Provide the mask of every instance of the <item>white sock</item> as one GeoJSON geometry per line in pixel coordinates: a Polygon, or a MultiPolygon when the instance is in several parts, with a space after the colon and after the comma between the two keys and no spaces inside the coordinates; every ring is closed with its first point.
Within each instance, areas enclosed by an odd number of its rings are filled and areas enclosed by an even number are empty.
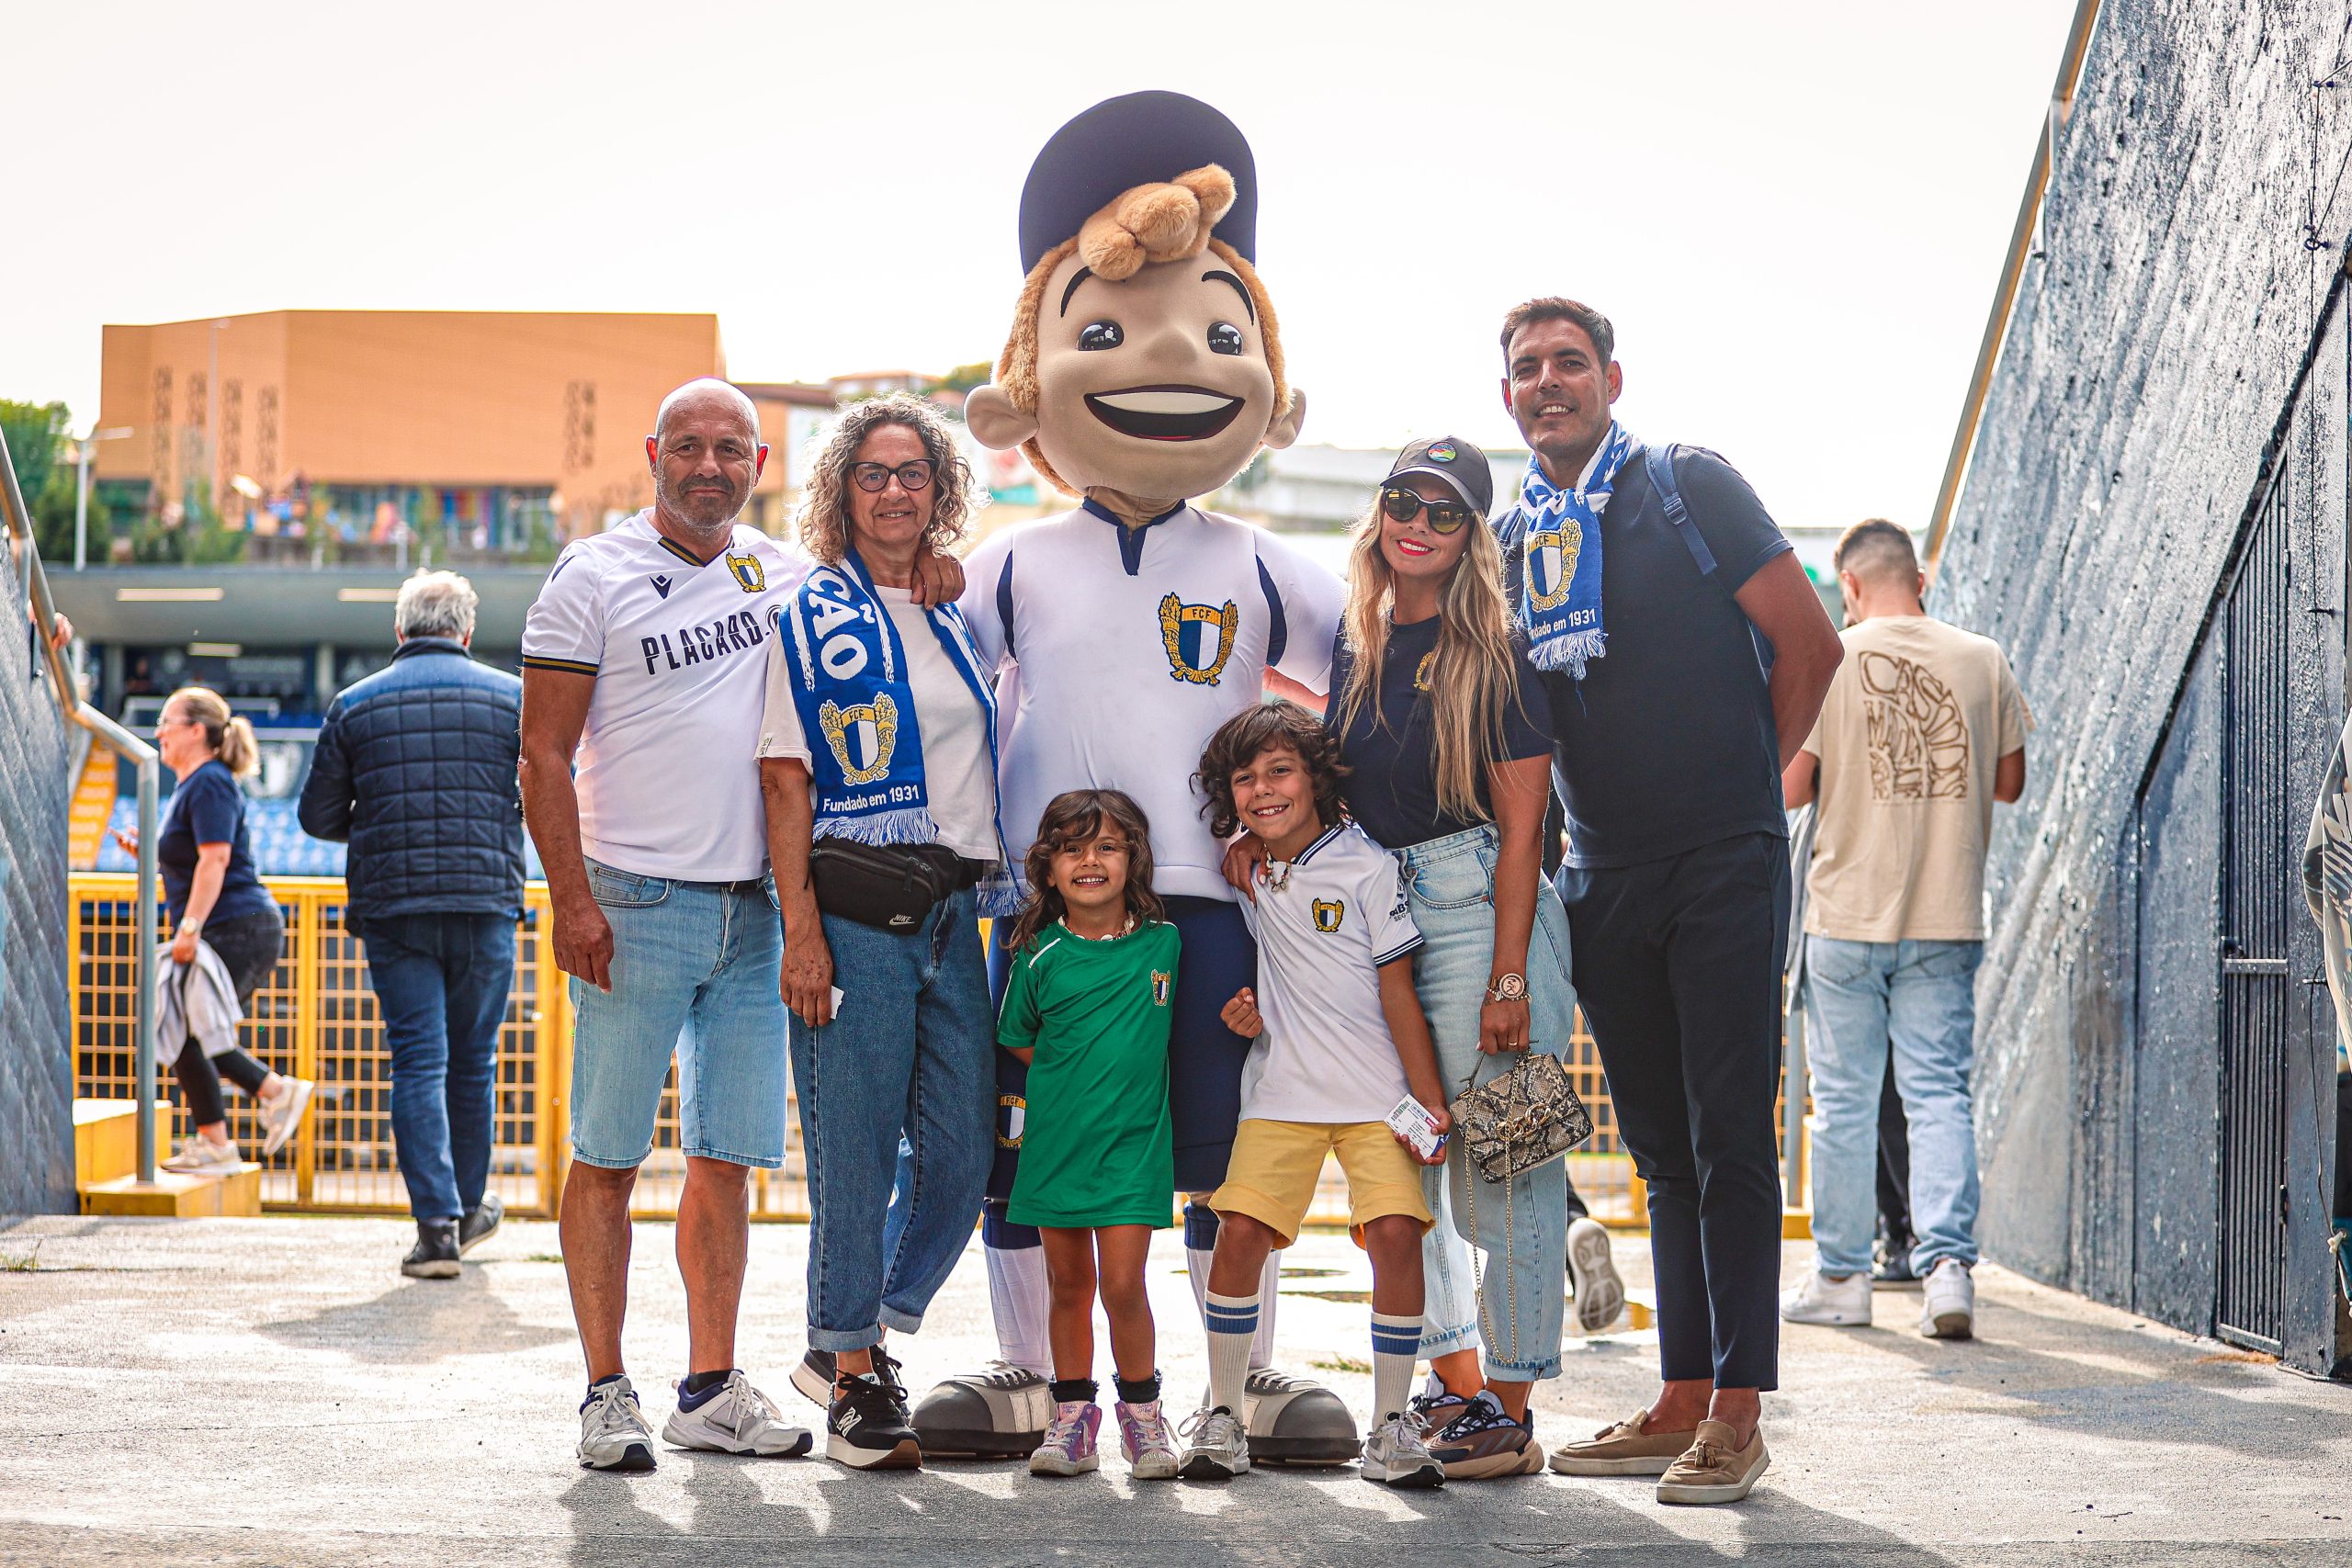
{"type": "Polygon", "coordinates": [[[1376,1422],[1404,1412],[1419,1354],[1419,1347],[1423,1325],[1423,1314],[1392,1315],[1374,1312],[1371,1318],[1374,1371],[1374,1418],[1376,1422]]]}
{"type": "Polygon", "coordinates": [[[1049,1335],[1050,1292],[1044,1251],[1041,1246],[1023,1248],[983,1247],[988,1268],[993,1317],[1002,1360],[1050,1380],[1053,1374],[1049,1335]]]}
{"type": "Polygon", "coordinates": [[[1248,1370],[1249,1352],[1261,1313],[1258,1296],[1233,1297],[1209,1292],[1205,1295],[1204,1313],[1210,1368],[1210,1405],[1225,1407],[1238,1418],[1245,1413],[1244,1392],[1248,1370]]]}
{"type": "Polygon", "coordinates": [[[1261,1305],[1258,1328],[1253,1337],[1249,1365],[1252,1371],[1271,1368],[1273,1364],[1273,1349],[1280,1274],[1283,1252],[1278,1249],[1270,1253],[1261,1274],[1260,1295],[1261,1305]]]}

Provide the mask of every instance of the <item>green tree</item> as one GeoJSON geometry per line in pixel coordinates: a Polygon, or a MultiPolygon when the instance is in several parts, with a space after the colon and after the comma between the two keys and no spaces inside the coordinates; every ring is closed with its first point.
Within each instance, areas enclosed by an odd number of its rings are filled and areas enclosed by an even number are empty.
{"type": "Polygon", "coordinates": [[[947,389],[967,392],[988,383],[993,375],[993,364],[984,361],[956,367],[944,377],[939,384],[947,389]]]}
{"type": "MultiPolygon", "coordinates": [[[[74,520],[78,478],[74,465],[60,462],[52,467],[40,491],[28,499],[40,556],[52,569],[72,564],[74,544],[74,520]]],[[[87,521],[90,558],[102,566],[106,562],[111,528],[110,511],[95,489],[89,497],[87,521]]]]}
{"type": "Polygon", "coordinates": [[[70,428],[68,408],[62,401],[37,404],[0,400],[0,435],[5,437],[20,489],[28,507],[44,491],[53,467],[57,465],[70,428]]]}

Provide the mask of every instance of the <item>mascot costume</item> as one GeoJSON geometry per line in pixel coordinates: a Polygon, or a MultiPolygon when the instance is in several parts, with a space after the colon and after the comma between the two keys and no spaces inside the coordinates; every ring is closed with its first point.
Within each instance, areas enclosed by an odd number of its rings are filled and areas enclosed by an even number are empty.
{"type": "MultiPolygon", "coordinates": [[[[1041,476],[1082,504],[991,536],[968,558],[963,608],[983,659],[1000,671],[1001,818],[1017,859],[1050,798],[1077,787],[1115,788],[1134,796],[1149,817],[1156,886],[1182,937],[1169,1063],[1176,1168],[1195,1300],[1204,1293],[1218,1220],[1203,1200],[1222,1179],[1236,1129],[1246,1042],[1223,1027],[1218,1010],[1255,977],[1255,953],[1190,776],[1208,739],[1227,717],[1261,700],[1270,670],[1316,693],[1326,689],[1343,591],[1334,576],[1258,527],[1190,504],[1234,479],[1260,451],[1295,440],[1305,403],[1287,381],[1272,302],[1255,273],[1256,173],[1249,144],[1225,115],[1188,96],[1147,91],[1100,103],[1057,131],[1034,163],[1020,204],[1023,288],[994,379],[967,400],[968,428],[984,446],[1022,449],[1041,476]]],[[[1036,1232],[1004,1220],[1023,1108],[1021,1065],[1001,1051],[1000,1160],[983,1224],[1001,1362],[934,1387],[912,1415],[926,1453],[1017,1456],[1033,1450],[1050,1419],[1047,1280],[1036,1232]]],[[[1280,1254],[1269,1262],[1245,1413],[1252,1459],[1314,1464],[1354,1460],[1358,1435],[1343,1402],[1320,1385],[1274,1371],[1269,1361],[1280,1254]]],[[[1001,990],[1005,954],[991,953],[991,976],[1001,990]]]]}

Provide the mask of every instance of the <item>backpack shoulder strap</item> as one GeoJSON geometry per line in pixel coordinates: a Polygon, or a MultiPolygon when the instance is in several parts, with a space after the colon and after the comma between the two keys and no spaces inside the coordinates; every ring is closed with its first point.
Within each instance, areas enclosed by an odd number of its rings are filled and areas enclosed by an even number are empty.
{"type": "Polygon", "coordinates": [[[1661,502],[1668,519],[1690,552],[1702,577],[1713,578],[1718,566],[1705,540],[1689,516],[1674,479],[1672,458],[1673,444],[1646,446],[1644,454],[1645,468],[1653,486],[1661,502]]]}

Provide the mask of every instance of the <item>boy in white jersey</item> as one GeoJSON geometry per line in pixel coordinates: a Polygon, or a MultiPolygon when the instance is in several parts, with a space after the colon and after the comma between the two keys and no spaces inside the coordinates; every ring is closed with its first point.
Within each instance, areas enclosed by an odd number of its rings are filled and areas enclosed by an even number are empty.
{"type": "Polygon", "coordinates": [[[1240,906],[1260,947],[1260,987],[1237,991],[1224,1011],[1228,1025],[1255,1040],[1245,1074],[1240,1120],[1227,1176],[1209,1201],[1221,1219],[1204,1304],[1212,1382],[1207,1404],[1193,1420],[1180,1473],[1190,1479],[1227,1479],[1250,1468],[1243,1388],[1265,1257],[1293,1240],[1310,1203],[1326,1155],[1336,1155],[1349,1183],[1351,1228],[1373,1262],[1374,1427],[1363,1447],[1363,1476],[1396,1486],[1439,1486],[1445,1475],[1406,1408],[1422,1328],[1421,1238],[1431,1223],[1416,1159],[1385,1119],[1408,1095],[1428,1110],[1441,1135],[1449,1121],[1431,1038],[1413,985],[1412,956],[1423,942],[1409,916],[1398,863],[1340,814],[1338,744],[1314,715],[1292,702],[1263,704],[1227,722],[1207,745],[1198,776],[1220,835],[1244,826],[1265,853],[1265,876],[1256,900],[1240,906]]]}
{"type": "MultiPolygon", "coordinates": [[[[1222,1179],[1235,1129],[1247,1043],[1219,1021],[1219,1008],[1254,976],[1254,950],[1183,767],[1225,720],[1258,703],[1273,671],[1313,692],[1325,688],[1343,591],[1335,577],[1262,530],[1189,503],[1232,479],[1261,447],[1288,446],[1298,434],[1305,400],[1286,378],[1272,304],[1254,269],[1256,191],[1250,149],[1234,124],[1210,107],[1177,94],[1147,91],[1100,103],[1062,128],[1039,154],[1023,191],[1020,223],[1024,285],[993,381],[967,400],[968,428],[984,446],[1023,448],[1044,479],[1084,502],[1076,510],[998,532],[969,557],[963,613],[984,659],[1000,668],[1000,791],[1009,831],[1021,834],[1066,790],[1114,788],[1136,799],[1151,820],[1155,882],[1187,954],[1171,1004],[1170,1080],[1175,1166],[1196,1293],[1203,1291],[1217,1220],[1204,1200],[1222,1179]]],[[[941,1384],[913,1413],[927,1452],[1025,1455],[1038,1446],[1048,1414],[1046,1276],[1035,1230],[1006,1222],[1024,1080],[1020,1063],[1000,1056],[1001,1156],[983,1226],[1002,1365],[941,1384]]],[[[1356,1451],[1354,1422],[1329,1390],[1272,1370],[1271,1296],[1245,1398],[1261,1416],[1261,1458],[1339,1463],[1356,1451]]]]}

